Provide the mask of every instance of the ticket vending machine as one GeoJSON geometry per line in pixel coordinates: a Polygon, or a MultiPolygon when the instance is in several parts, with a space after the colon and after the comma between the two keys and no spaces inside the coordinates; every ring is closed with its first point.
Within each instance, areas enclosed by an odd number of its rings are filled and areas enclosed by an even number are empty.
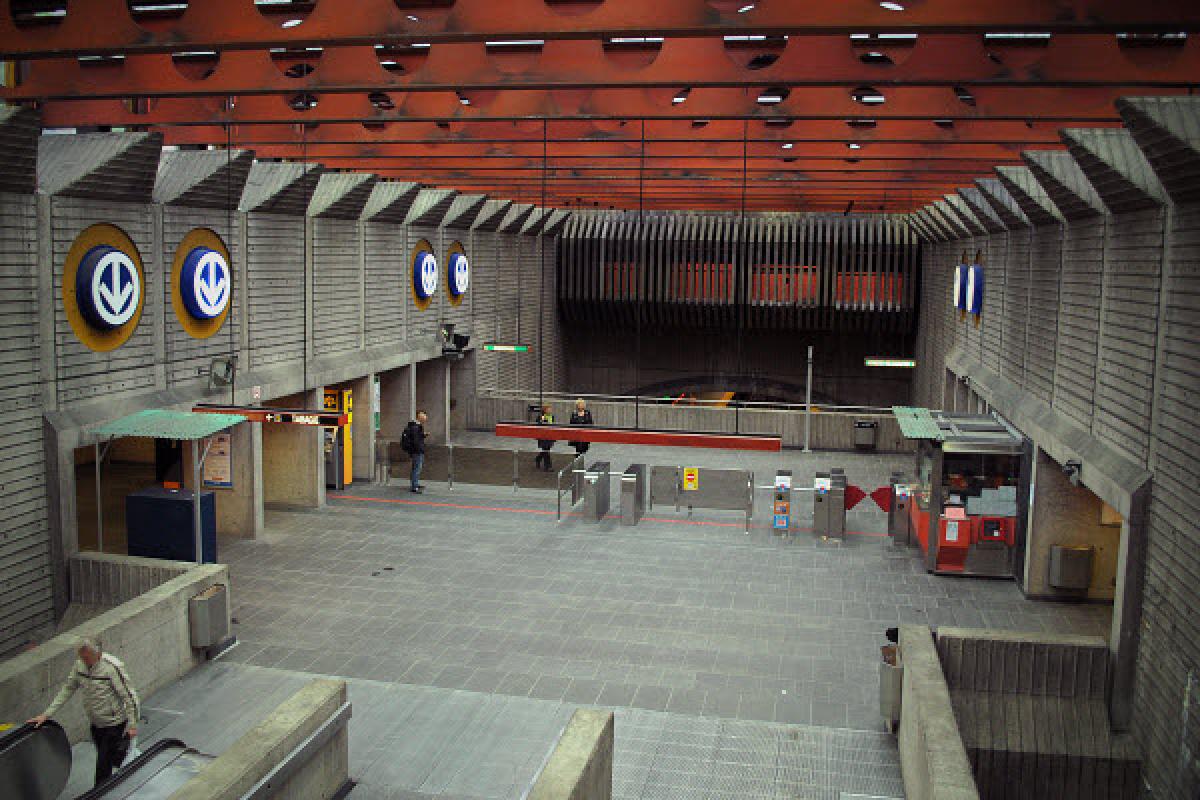
{"type": "Polygon", "coordinates": [[[909,505],[911,501],[911,487],[904,480],[903,476],[898,473],[893,473],[890,485],[890,500],[888,514],[888,534],[894,546],[908,546],[911,542],[910,535],[911,529],[909,517],[909,505]]]}
{"type": "Polygon", "coordinates": [[[324,450],[327,488],[342,489],[352,482],[352,453],[353,395],[351,389],[326,388],[324,393],[323,407],[326,411],[346,413],[347,421],[345,427],[324,429],[324,450]]]}

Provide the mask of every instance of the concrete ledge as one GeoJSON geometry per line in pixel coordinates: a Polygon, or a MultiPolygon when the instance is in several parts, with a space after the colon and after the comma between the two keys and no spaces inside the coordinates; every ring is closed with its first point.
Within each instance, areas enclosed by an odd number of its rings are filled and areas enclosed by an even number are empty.
{"type": "Polygon", "coordinates": [[[612,777],[614,742],[614,716],[612,712],[595,709],[580,709],[575,712],[551,755],[527,796],[528,800],[609,800],[612,795],[612,777]]]}
{"type": "Polygon", "coordinates": [[[943,627],[938,630],[937,649],[948,686],[953,689],[1104,699],[1108,678],[1110,656],[1107,643],[1102,637],[1066,634],[1051,634],[943,627]]]}
{"type": "Polygon", "coordinates": [[[70,601],[74,603],[114,606],[119,605],[186,573],[196,566],[194,563],[91,552],[82,552],[71,556],[68,563],[70,580],[70,601]]]}
{"type": "MultiPolygon", "coordinates": [[[[214,585],[230,583],[226,565],[192,565],[188,571],[27,651],[0,663],[0,720],[24,720],[44,711],[66,678],[76,657],[78,637],[91,636],[100,638],[106,651],[113,653],[126,664],[131,679],[142,699],[177,679],[205,660],[204,651],[192,650],[188,614],[188,600],[214,585]]],[[[73,698],[55,717],[67,731],[72,743],[88,739],[88,730],[79,698],[73,698]]]]}
{"type": "Polygon", "coordinates": [[[911,800],[978,800],[979,796],[963,741],[958,728],[949,693],[930,629],[925,626],[901,626],[899,648],[904,667],[899,747],[906,796],[911,800]]]}
{"type": "MultiPolygon", "coordinates": [[[[254,788],[338,712],[347,702],[346,682],[338,680],[314,680],[293,695],[171,796],[171,800],[236,800],[254,788]]],[[[312,752],[301,756],[305,762],[276,786],[271,786],[263,796],[293,800],[315,800],[334,796],[348,781],[348,728],[343,724],[331,737],[312,752]]]]}

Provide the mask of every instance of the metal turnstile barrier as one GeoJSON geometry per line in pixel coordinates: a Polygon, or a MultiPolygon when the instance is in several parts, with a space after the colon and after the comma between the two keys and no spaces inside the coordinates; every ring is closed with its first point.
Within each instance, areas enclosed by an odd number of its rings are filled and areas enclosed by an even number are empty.
{"type": "Polygon", "coordinates": [[[583,454],[578,454],[570,464],[558,472],[557,477],[556,502],[556,521],[561,522],[563,517],[562,500],[565,493],[569,491],[570,495],[570,502],[569,509],[574,509],[582,495],[583,473],[583,454]]]}
{"type": "Polygon", "coordinates": [[[823,539],[840,541],[844,539],[846,514],[845,503],[846,477],[842,468],[834,468],[829,472],[816,472],[813,489],[814,503],[813,509],[815,534],[823,539]]]}
{"type": "Polygon", "coordinates": [[[600,461],[592,464],[583,474],[583,516],[586,520],[598,522],[606,516],[610,507],[611,484],[610,475],[610,463],[606,461],[600,461]]]}
{"type": "Polygon", "coordinates": [[[693,509],[728,510],[745,512],[745,532],[749,533],[753,512],[753,473],[746,470],[695,468],[675,466],[656,466],[651,468],[650,483],[650,507],[659,504],[673,505],[677,512],[686,507],[690,516],[693,509]]]}
{"type": "Polygon", "coordinates": [[[910,506],[911,500],[911,487],[905,483],[905,479],[903,473],[892,473],[889,483],[890,500],[888,514],[888,532],[892,545],[898,547],[908,547],[915,539],[911,534],[910,506]]]}
{"type": "Polygon", "coordinates": [[[621,525],[633,526],[639,523],[645,512],[648,484],[647,469],[645,464],[631,464],[621,476],[621,525]]]}

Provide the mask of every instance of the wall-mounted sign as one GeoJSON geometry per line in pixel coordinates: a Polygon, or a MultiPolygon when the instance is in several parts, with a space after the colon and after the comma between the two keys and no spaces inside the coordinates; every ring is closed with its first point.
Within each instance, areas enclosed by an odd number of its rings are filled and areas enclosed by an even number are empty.
{"type": "Polygon", "coordinates": [[[221,329],[230,312],[234,286],[229,251],[221,237],[209,228],[193,229],[185,236],[176,249],[171,274],[171,293],[172,305],[180,326],[193,338],[202,339],[211,337],[221,329]]]}
{"type": "Polygon", "coordinates": [[[486,352],[502,352],[525,353],[529,351],[529,345],[521,344],[493,343],[485,343],[482,349],[486,352]]]}
{"type": "Polygon", "coordinates": [[[214,436],[205,461],[203,472],[203,483],[206,488],[233,488],[232,458],[231,435],[227,433],[222,433],[214,436]]]}
{"type": "Polygon", "coordinates": [[[915,359],[890,358],[876,357],[866,357],[863,364],[867,367],[911,368],[915,368],[916,364],[915,359]]]}
{"type": "Polygon", "coordinates": [[[446,257],[446,282],[447,296],[451,305],[457,306],[461,304],[469,286],[470,278],[470,265],[462,243],[455,240],[449,247],[446,257]]]}
{"type": "Polygon", "coordinates": [[[78,338],[91,350],[110,351],[124,344],[134,332],[140,320],[145,300],[145,277],[139,251],[130,238],[119,228],[105,223],[88,227],[78,235],[69,252],[63,267],[62,297],[67,318],[78,338]]]}
{"type": "Polygon", "coordinates": [[[411,259],[411,285],[414,302],[419,310],[424,310],[430,305],[438,287],[439,279],[438,263],[431,244],[426,240],[422,239],[415,244],[411,259]]]}
{"type": "Polygon", "coordinates": [[[960,264],[955,266],[954,271],[952,301],[953,306],[961,311],[965,311],[966,307],[966,272],[968,268],[965,264],[960,264]]]}
{"type": "Polygon", "coordinates": [[[984,278],[983,267],[978,264],[974,264],[967,268],[967,273],[965,293],[965,303],[964,308],[966,312],[977,316],[981,314],[984,288],[984,278]]]}
{"type": "Polygon", "coordinates": [[[220,252],[197,246],[190,252],[184,261],[180,286],[185,306],[194,318],[208,320],[220,316],[228,305],[231,281],[228,264],[220,252]]]}
{"type": "Polygon", "coordinates": [[[699,489],[699,469],[694,467],[685,467],[683,473],[683,490],[688,491],[695,491],[699,489]]]}

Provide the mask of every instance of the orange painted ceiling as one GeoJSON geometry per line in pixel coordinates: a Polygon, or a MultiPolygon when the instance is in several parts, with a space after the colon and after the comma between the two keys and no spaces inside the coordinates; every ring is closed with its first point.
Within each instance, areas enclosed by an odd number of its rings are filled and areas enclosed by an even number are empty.
{"type": "Polygon", "coordinates": [[[1114,100],[1123,95],[1192,93],[1200,83],[1200,8],[1194,0],[836,0],[300,0],[7,0],[0,4],[0,59],[14,64],[0,98],[40,107],[44,126],[162,131],[167,145],[249,148],[261,158],[287,158],[551,206],[737,210],[840,210],[852,200],[859,211],[916,209],[1004,164],[1020,164],[1021,150],[1061,148],[1059,128],[1118,126],[1114,100]]]}

